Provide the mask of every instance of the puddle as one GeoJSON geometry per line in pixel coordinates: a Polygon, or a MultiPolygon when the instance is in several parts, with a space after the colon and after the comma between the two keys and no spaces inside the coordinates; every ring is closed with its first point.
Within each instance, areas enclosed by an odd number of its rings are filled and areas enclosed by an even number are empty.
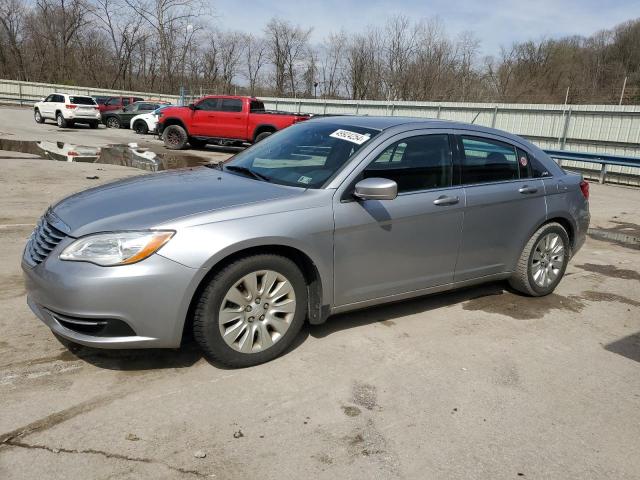
{"type": "Polygon", "coordinates": [[[107,164],[133,167],[154,172],[158,171],[203,165],[211,163],[209,159],[197,156],[180,153],[168,153],[158,154],[146,148],[139,147],[134,143],[123,145],[111,145],[104,147],[91,147],[59,142],[39,141],[41,142],[7,139],[0,139],[0,150],[31,154],[43,159],[59,161],[107,164]]]}
{"type": "Polygon", "coordinates": [[[496,313],[520,320],[529,320],[542,318],[547,313],[553,310],[562,310],[577,313],[581,312],[585,305],[579,299],[571,296],[566,297],[553,293],[549,295],[541,297],[527,297],[505,291],[497,291],[497,292],[471,299],[463,303],[463,309],[467,311],[482,311],[488,313],[496,313]]]}

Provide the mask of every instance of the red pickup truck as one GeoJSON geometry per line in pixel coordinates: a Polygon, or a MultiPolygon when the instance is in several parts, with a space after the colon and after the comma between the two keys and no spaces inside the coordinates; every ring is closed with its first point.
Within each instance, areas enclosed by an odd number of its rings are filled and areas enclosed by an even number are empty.
{"type": "Polygon", "coordinates": [[[104,102],[99,104],[99,109],[101,113],[109,111],[118,110],[123,108],[127,106],[132,103],[144,100],[140,97],[130,97],[116,96],[106,98],[104,102]]]}
{"type": "Polygon", "coordinates": [[[160,111],[157,129],[164,141],[165,146],[170,149],[184,149],[189,144],[193,147],[202,147],[209,143],[230,144],[256,143],[275,132],[298,122],[308,119],[309,115],[265,110],[263,102],[253,97],[233,96],[206,96],[186,107],[169,107],[160,111]]]}

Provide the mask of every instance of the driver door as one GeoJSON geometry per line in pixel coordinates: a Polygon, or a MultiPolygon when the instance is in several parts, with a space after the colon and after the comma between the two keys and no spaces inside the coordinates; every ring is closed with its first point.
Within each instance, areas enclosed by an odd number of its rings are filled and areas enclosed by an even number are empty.
{"type": "Polygon", "coordinates": [[[423,130],[400,135],[388,140],[372,153],[371,161],[345,181],[346,189],[338,189],[334,202],[335,231],[334,236],[334,296],[336,306],[343,306],[447,284],[453,281],[463,222],[464,190],[452,183],[453,173],[452,136],[446,131],[423,130]],[[361,179],[373,177],[392,179],[398,184],[398,196],[393,200],[356,200],[352,194],[355,183],[361,179]]]}

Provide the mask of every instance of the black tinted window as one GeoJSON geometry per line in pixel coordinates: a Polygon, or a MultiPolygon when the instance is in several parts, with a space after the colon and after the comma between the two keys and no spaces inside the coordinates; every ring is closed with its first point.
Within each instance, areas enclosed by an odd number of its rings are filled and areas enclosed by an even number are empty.
{"type": "Polygon", "coordinates": [[[122,105],[126,106],[129,105],[130,102],[129,99],[123,99],[122,101],[122,105]]]}
{"type": "Polygon", "coordinates": [[[205,99],[197,105],[198,110],[213,111],[218,110],[218,99],[205,99]]]}
{"type": "Polygon", "coordinates": [[[538,160],[534,156],[529,156],[530,165],[532,177],[535,178],[549,177],[551,175],[547,168],[538,160]]]}
{"type": "Polygon", "coordinates": [[[221,106],[220,110],[228,112],[242,112],[242,100],[238,99],[221,99],[221,106]]]}
{"type": "Polygon", "coordinates": [[[515,148],[508,144],[501,142],[484,138],[474,137],[463,137],[462,141],[464,152],[464,156],[462,164],[462,184],[468,184],[487,183],[491,182],[511,180],[519,178],[519,171],[515,148]]]}
{"type": "Polygon", "coordinates": [[[64,103],[65,101],[65,99],[63,95],[54,95],[54,97],[53,102],[64,103]]]}
{"type": "Polygon", "coordinates": [[[119,98],[109,98],[105,103],[105,105],[113,106],[114,105],[119,105],[120,103],[120,102],[119,98]]]}
{"type": "Polygon", "coordinates": [[[451,185],[452,158],[448,135],[444,134],[436,134],[432,135],[418,136],[401,140],[387,147],[383,153],[367,167],[364,173],[364,178],[379,177],[394,180],[398,185],[398,192],[405,192],[447,187],[451,185]]]}

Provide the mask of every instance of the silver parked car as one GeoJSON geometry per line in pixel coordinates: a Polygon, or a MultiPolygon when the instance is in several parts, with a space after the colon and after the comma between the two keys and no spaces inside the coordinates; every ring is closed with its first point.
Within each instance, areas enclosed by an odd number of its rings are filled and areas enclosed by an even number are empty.
{"type": "Polygon", "coordinates": [[[484,282],[507,279],[513,288],[530,296],[547,295],[556,288],[572,255],[582,246],[589,223],[588,184],[579,176],[566,173],[538,148],[520,137],[492,129],[459,123],[391,117],[324,117],[294,125],[241,152],[226,164],[172,171],[128,179],[74,194],[51,207],[39,222],[23,254],[29,307],[58,335],[79,344],[103,348],[178,347],[187,328],[210,357],[231,366],[249,366],[273,359],[290,345],[306,319],[314,325],[325,321],[331,314],[484,282]]]}

